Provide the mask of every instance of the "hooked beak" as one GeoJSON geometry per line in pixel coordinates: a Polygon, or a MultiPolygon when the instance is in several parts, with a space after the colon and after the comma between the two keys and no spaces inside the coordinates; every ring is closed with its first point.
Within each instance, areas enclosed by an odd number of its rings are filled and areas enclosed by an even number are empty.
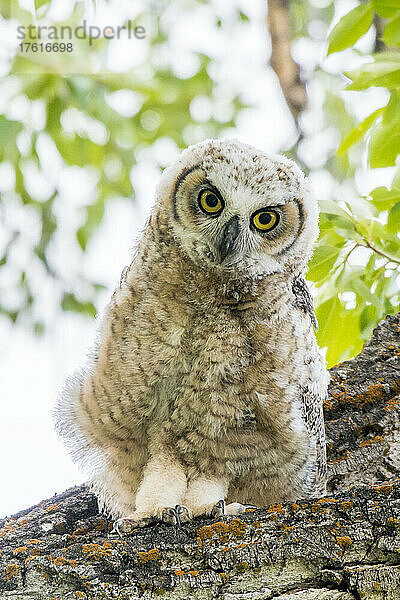
{"type": "Polygon", "coordinates": [[[235,244],[239,231],[239,218],[236,214],[224,226],[218,248],[220,257],[221,264],[232,250],[235,244]]]}

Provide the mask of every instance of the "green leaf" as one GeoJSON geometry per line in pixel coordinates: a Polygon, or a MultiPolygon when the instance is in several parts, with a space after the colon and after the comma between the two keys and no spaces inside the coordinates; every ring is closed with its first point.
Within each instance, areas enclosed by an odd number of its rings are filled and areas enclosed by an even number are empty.
{"type": "Polygon", "coordinates": [[[391,209],[388,216],[388,221],[387,226],[389,230],[390,231],[395,234],[397,234],[400,230],[400,202],[397,202],[391,209]]]}
{"type": "Polygon", "coordinates": [[[382,126],[374,132],[371,138],[369,148],[369,163],[371,168],[379,168],[391,166],[395,166],[397,156],[400,150],[400,130],[393,126],[392,127],[388,126],[384,127],[382,126]]]}
{"type": "Polygon", "coordinates": [[[240,10],[238,14],[240,21],[245,22],[249,22],[250,20],[247,14],[240,10]]]}
{"type": "Polygon", "coordinates": [[[353,46],[356,41],[367,32],[371,25],[372,21],[373,13],[371,5],[369,3],[359,5],[344,16],[340,20],[333,29],[329,37],[328,55],[335,52],[343,50],[351,46],[353,46]]]}
{"type": "Polygon", "coordinates": [[[346,310],[336,294],[317,307],[316,313],[319,324],[319,330],[317,336],[320,347],[327,347],[327,362],[329,367],[334,366],[337,362],[354,356],[361,347],[362,343],[360,338],[359,321],[357,310],[346,310]]]}
{"type": "Polygon", "coordinates": [[[356,291],[363,300],[368,302],[374,305],[377,309],[381,310],[382,308],[381,304],[374,294],[370,290],[368,286],[359,278],[355,277],[351,282],[351,285],[354,291],[356,291]]]}
{"type": "Polygon", "coordinates": [[[378,87],[386,87],[393,89],[400,86],[400,56],[394,57],[391,56],[390,60],[377,60],[375,57],[375,62],[367,63],[355,71],[345,72],[346,76],[351,79],[353,83],[346,87],[346,90],[360,90],[367,89],[373,86],[378,87]]]}
{"type": "Polygon", "coordinates": [[[337,155],[341,155],[345,153],[348,149],[362,138],[374,122],[378,116],[383,112],[383,107],[375,111],[370,115],[368,116],[360,123],[345,137],[337,151],[337,155]]]}
{"type": "Polygon", "coordinates": [[[319,205],[322,212],[328,214],[337,215],[344,218],[344,219],[351,220],[351,219],[347,212],[342,209],[336,202],[332,201],[319,200],[319,205]]]}
{"type": "Polygon", "coordinates": [[[340,249],[333,246],[317,246],[315,250],[312,258],[309,264],[308,278],[318,283],[318,281],[327,276],[331,271],[340,253],[340,249]]]}
{"type": "Polygon", "coordinates": [[[390,18],[395,17],[399,10],[399,4],[398,0],[372,0],[372,4],[373,8],[381,17],[386,18],[390,18]]]}
{"type": "Polygon", "coordinates": [[[360,332],[363,339],[368,339],[371,337],[373,329],[379,319],[380,311],[378,311],[376,307],[371,304],[364,307],[361,313],[359,322],[360,326],[360,332]]]}
{"type": "Polygon", "coordinates": [[[62,298],[61,302],[61,306],[64,311],[79,312],[94,317],[96,316],[96,308],[92,302],[83,302],[77,299],[73,293],[65,293],[62,298]]]}
{"type": "Polygon", "coordinates": [[[369,161],[371,168],[377,168],[395,165],[397,156],[400,152],[400,91],[393,90],[388,104],[383,114],[382,122],[373,132],[371,136],[369,148],[369,161]]]}
{"type": "Polygon", "coordinates": [[[387,46],[400,46],[400,15],[387,24],[384,30],[383,36],[383,40],[387,46]]]}
{"type": "Polygon", "coordinates": [[[389,190],[385,187],[378,187],[373,190],[370,194],[372,198],[372,204],[380,211],[390,210],[395,203],[400,201],[400,168],[396,174],[393,180],[391,189],[389,190]]]}

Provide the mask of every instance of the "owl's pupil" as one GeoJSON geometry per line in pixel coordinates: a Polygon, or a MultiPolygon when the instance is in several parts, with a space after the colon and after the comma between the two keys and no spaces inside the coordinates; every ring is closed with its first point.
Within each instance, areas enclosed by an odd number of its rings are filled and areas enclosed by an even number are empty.
{"type": "Polygon", "coordinates": [[[272,218],[272,216],[270,213],[264,212],[265,213],[260,213],[259,217],[258,217],[260,224],[265,225],[269,224],[272,218]]]}
{"type": "Polygon", "coordinates": [[[207,197],[206,202],[209,207],[214,208],[218,205],[218,198],[213,194],[209,194],[207,197]]]}

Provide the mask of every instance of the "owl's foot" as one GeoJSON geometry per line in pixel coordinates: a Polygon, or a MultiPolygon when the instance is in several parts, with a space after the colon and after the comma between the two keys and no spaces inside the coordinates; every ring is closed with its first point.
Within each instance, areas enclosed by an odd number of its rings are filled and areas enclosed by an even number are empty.
{"type": "Polygon", "coordinates": [[[228,515],[238,515],[243,514],[247,512],[247,510],[253,510],[257,508],[256,506],[252,505],[246,505],[235,502],[228,504],[225,509],[225,514],[228,515]]]}
{"type": "Polygon", "coordinates": [[[110,534],[116,533],[120,536],[131,533],[135,529],[147,526],[154,523],[156,521],[156,517],[141,516],[133,514],[133,515],[129,517],[125,517],[117,519],[113,524],[113,529],[110,534]]]}
{"type": "Polygon", "coordinates": [[[192,518],[192,513],[186,506],[176,505],[174,508],[170,507],[164,507],[159,509],[157,515],[161,522],[179,526],[184,523],[190,521],[192,518]]]}
{"type": "Polygon", "coordinates": [[[150,516],[138,513],[135,513],[128,517],[124,517],[116,520],[113,524],[113,529],[111,533],[116,533],[121,536],[130,533],[135,529],[148,526],[157,522],[161,522],[173,525],[180,525],[189,521],[192,519],[192,513],[186,506],[176,505],[174,508],[170,507],[162,507],[157,510],[155,516],[150,516]]]}
{"type": "Polygon", "coordinates": [[[253,505],[244,505],[236,502],[226,505],[225,501],[222,499],[214,505],[204,507],[203,514],[212,518],[217,518],[221,517],[225,515],[230,516],[242,514],[246,513],[249,509],[251,510],[257,507],[253,505]]]}

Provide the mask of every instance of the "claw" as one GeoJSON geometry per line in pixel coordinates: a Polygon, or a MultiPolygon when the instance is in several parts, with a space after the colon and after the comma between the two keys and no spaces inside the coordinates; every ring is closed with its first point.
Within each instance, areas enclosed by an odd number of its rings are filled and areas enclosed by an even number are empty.
{"type": "Polygon", "coordinates": [[[113,537],[116,535],[118,535],[120,537],[122,537],[122,533],[120,531],[117,521],[114,521],[112,530],[110,531],[108,537],[113,537]]]}
{"type": "Polygon", "coordinates": [[[214,518],[219,517],[225,515],[225,502],[223,498],[216,503],[212,509],[210,517],[214,518]]]}
{"type": "Polygon", "coordinates": [[[225,501],[226,500],[222,499],[216,504],[216,507],[221,509],[223,516],[225,513],[225,501]]]}
{"type": "Polygon", "coordinates": [[[162,509],[161,516],[160,520],[164,523],[168,524],[173,525],[177,524],[179,518],[177,514],[176,509],[171,507],[166,507],[162,509]]]}
{"type": "Polygon", "coordinates": [[[180,516],[183,512],[183,509],[181,505],[176,505],[174,511],[175,509],[176,524],[179,528],[181,525],[181,521],[180,516]]]}

